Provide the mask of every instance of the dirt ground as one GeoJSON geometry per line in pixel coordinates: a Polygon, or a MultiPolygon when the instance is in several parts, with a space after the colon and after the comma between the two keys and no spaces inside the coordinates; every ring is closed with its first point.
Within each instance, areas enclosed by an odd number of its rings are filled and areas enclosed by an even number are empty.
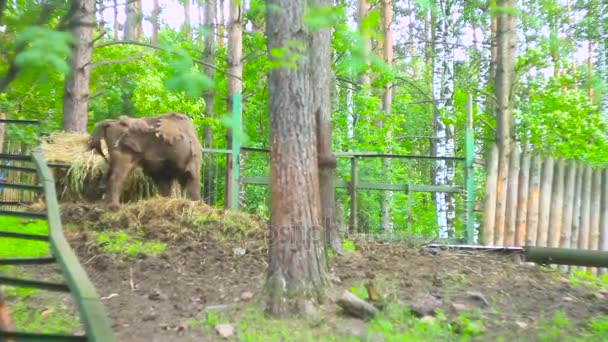
{"type": "MultiPolygon", "coordinates": [[[[167,221],[179,222],[168,218],[162,222],[151,216],[143,220],[144,214],[114,216],[123,226],[113,228],[128,229],[134,225],[127,217],[137,218],[139,227],[146,231],[146,238],[167,242],[168,249],[158,256],[148,256],[126,261],[102,251],[91,237],[91,230],[101,230],[103,209],[93,206],[75,205],[63,207],[63,224],[86,228],[70,228],[66,233],[103,300],[119,341],[202,341],[221,340],[214,331],[191,327],[192,320],[201,319],[201,312],[210,307],[252,305],[264,282],[267,265],[267,245],[262,225],[236,241],[223,240],[209,233],[194,233],[182,224],[167,225],[167,221]],[[255,296],[246,303],[248,292],[255,296]]],[[[388,302],[399,303],[423,311],[434,305],[450,316],[457,316],[462,310],[475,309],[479,311],[486,327],[482,340],[525,336],[535,331],[531,328],[540,317],[550,317],[554,311],[563,311],[576,323],[581,323],[593,316],[608,313],[608,296],[586,287],[573,286],[556,273],[521,261],[514,257],[480,252],[432,250],[402,242],[380,242],[354,238],[356,250],[330,259],[331,294],[333,298],[354,286],[360,286],[371,278],[388,302]]],[[[357,333],[339,328],[348,320],[335,303],[325,304],[324,314],[336,318],[325,322],[346,336],[357,333]]]]}

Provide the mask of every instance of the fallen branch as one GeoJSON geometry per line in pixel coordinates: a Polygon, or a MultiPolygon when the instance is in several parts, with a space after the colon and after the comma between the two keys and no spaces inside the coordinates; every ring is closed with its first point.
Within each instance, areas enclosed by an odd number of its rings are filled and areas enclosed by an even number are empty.
{"type": "Polygon", "coordinates": [[[354,316],[362,319],[366,319],[371,318],[378,313],[378,309],[371,304],[361,299],[354,294],[348,291],[344,291],[341,298],[338,300],[337,304],[342,307],[344,311],[354,316]]]}

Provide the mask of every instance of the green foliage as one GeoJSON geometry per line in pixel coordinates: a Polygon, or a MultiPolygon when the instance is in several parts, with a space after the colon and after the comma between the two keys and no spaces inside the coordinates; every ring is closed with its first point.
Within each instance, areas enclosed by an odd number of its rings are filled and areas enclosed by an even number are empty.
{"type": "Polygon", "coordinates": [[[71,55],[71,50],[70,46],[73,42],[72,36],[68,33],[64,32],[60,32],[42,27],[34,26],[27,28],[16,37],[15,44],[20,47],[26,47],[15,58],[15,64],[22,70],[27,70],[35,74],[43,74],[51,65],[51,70],[56,70],[61,73],[67,73],[69,66],[66,62],[66,58],[71,55]]]}
{"type": "Polygon", "coordinates": [[[518,134],[523,144],[531,144],[536,151],[558,157],[594,163],[604,163],[608,161],[608,151],[605,138],[606,127],[597,108],[589,104],[585,94],[582,90],[563,89],[563,84],[557,80],[544,81],[538,80],[530,85],[530,94],[526,100],[520,102],[520,106],[514,112],[515,119],[519,121],[518,134]]]}

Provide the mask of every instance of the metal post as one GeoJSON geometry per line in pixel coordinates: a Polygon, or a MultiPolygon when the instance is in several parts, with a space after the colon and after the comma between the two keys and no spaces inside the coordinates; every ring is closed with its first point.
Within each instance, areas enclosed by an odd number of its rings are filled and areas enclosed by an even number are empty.
{"type": "Polygon", "coordinates": [[[358,232],[358,208],[357,189],[358,185],[357,162],[357,158],[352,156],[351,161],[351,169],[350,192],[350,223],[349,221],[350,228],[350,232],[354,234],[358,232]]]}
{"type": "Polygon", "coordinates": [[[233,96],[233,109],[232,132],[232,176],[231,183],[232,181],[231,191],[231,210],[238,210],[239,206],[239,194],[240,190],[239,188],[240,166],[239,159],[240,161],[241,127],[241,95],[239,92],[235,92],[233,96]]]}
{"type": "Polygon", "coordinates": [[[474,243],[474,213],[473,215],[475,199],[474,178],[474,170],[473,166],[474,154],[473,114],[473,103],[472,94],[468,92],[467,96],[466,119],[465,144],[465,173],[466,195],[466,237],[467,243],[472,244],[474,243]]]}

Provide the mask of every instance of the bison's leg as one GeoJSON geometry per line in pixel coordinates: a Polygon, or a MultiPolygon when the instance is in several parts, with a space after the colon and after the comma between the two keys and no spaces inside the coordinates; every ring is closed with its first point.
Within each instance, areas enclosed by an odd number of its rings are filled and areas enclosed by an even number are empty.
{"type": "Polygon", "coordinates": [[[119,151],[113,151],[111,157],[111,170],[106,191],[106,199],[109,203],[111,211],[119,208],[120,204],[120,196],[122,191],[122,187],[129,174],[136,164],[135,160],[130,154],[119,151]]]}
{"type": "Polygon", "coordinates": [[[169,197],[171,194],[172,179],[160,178],[158,178],[154,180],[159,190],[160,195],[163,197],[169,197]]]}
{"type": "Polygon", "coordinates": [[[200,200],[200,173],[186,172],[180,179],[180,184],[183,190],[185,190],[189,199],[197,201],[200,200]]]}

